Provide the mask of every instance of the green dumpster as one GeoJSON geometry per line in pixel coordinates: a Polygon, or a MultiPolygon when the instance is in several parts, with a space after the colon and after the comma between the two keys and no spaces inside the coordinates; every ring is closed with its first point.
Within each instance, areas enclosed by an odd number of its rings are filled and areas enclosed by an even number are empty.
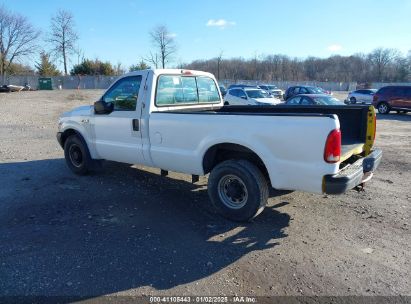
{"type": "Polygon", "coordinates": [[[39,78],[38,81],[38,89],[41,90],[52,90],[52,79],[50,78],[39,78]]]}

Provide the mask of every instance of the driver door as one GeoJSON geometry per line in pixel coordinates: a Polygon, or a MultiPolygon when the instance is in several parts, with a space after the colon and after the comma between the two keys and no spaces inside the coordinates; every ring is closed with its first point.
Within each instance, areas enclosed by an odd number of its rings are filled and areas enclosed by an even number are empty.
{"type": "Polygon", "coordinates": [[[106,103],[111,103],[114,105],[112,113],[106,114],[94,114],[94,128],[95,147],[98,154],[101,159],[133,164],[143,164],[144,162],[140,121],[141,117],[141,110],[144,88],[145,74],[125,77],[120,79],[113,85],[108,90],[102,97],[102,101],[106,103]]]}

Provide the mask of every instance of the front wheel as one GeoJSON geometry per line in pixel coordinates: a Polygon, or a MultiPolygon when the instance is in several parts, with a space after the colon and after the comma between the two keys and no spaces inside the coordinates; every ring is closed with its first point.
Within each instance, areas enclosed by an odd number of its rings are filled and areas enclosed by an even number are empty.
{"type": "Polygon", "coordinates": [[[350,103],[352,104],[356,104],[356,102],[357,102],[355,97],[351,97],[350,99],[350,103]]]}
{"type": "Polygon", "coordinates": [[[211,172],[208,182],[208,192],[211,200],[214,205],[221,214],[223,216],[231,220],[240,222],[249,221],[261,213],[267,203],[269,191],[267,181],[263,174],[255,165],[248,161],[244,160],[227,160],[217,165],[211,172]]]}
{"type": "Polygon", "coordinates": [[[86,144],[76,135],[71,135],[66,139],[64,146],[64,151],[66,162],[68,166],[75,174],[82,175],[88,174],[92,166],[92,160],[90,156],[89,151],[86,144]]]}
{"type": "Polygon", "coordinates": [[[378,112],[381,114],[388,114],[390,111],[389,105],[385,102],[380,102],[382,103],[378,104],[378,112]]]}

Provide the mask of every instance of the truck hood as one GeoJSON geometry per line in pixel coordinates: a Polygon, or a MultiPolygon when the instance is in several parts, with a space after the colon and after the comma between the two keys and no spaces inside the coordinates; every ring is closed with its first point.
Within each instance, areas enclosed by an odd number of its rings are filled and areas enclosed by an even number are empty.
{"type": "Polygon", "coordinates": [[[272,89],[274,90],[270,90],[270,92],[282,93],[282,90],[280,89],[272,89]]]}
{"type": "Polygon", "coordinates": [[[63,113],[62,117],[77,116],[91,116],[93,108],[93,106],[89,105],[85,106],[82,106],[75,108],[70,111],[63,113]]]}
{"type": "Polygon", "coordinates": [[[278,99],[274,98],[256,98],[252,99],[252,100],[258,103],[263,103],[268,105],[271,104],[278,104],[282,102],[278,99]]]}

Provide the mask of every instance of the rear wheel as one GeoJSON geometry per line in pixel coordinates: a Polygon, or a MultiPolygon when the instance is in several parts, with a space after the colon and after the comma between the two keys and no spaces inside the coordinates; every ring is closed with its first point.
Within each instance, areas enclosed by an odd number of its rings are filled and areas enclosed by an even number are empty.
{"type": "Polygon", "coordinates": [[[68,166],[74,173],[79,175],[83,175],[87,174],[91,170],[93,162],[90,156],[87,146],[81,138],[77,135],[71,135],[66,139],[64,146],[64,151],[66,162],[68,166]]]}
{"type": "Polygon", "coordinates": [[[355,97],[351,97],[350,100],[351,104],[355,104],[357,102],[355,97]]]}
{"type": "Polygon", "coordinates": [[[248,161],[244,160],[227,160],[217,165],[211,172],[208,183],[208,192],[211,200],[219,212],[225,217],[231,220],[241,222],[248,221],[252,219],[262,212],[267,202],[269,191],[266,179],[262,173],[255,165],[248,161]]]}
{"type": "Polygon", "coordinates": [[[382,114],[388,114],[390,111],[389,105],[385,102],[380,102],[382,103],[379,103],[377,108],[379,113],[382,114]]]}

